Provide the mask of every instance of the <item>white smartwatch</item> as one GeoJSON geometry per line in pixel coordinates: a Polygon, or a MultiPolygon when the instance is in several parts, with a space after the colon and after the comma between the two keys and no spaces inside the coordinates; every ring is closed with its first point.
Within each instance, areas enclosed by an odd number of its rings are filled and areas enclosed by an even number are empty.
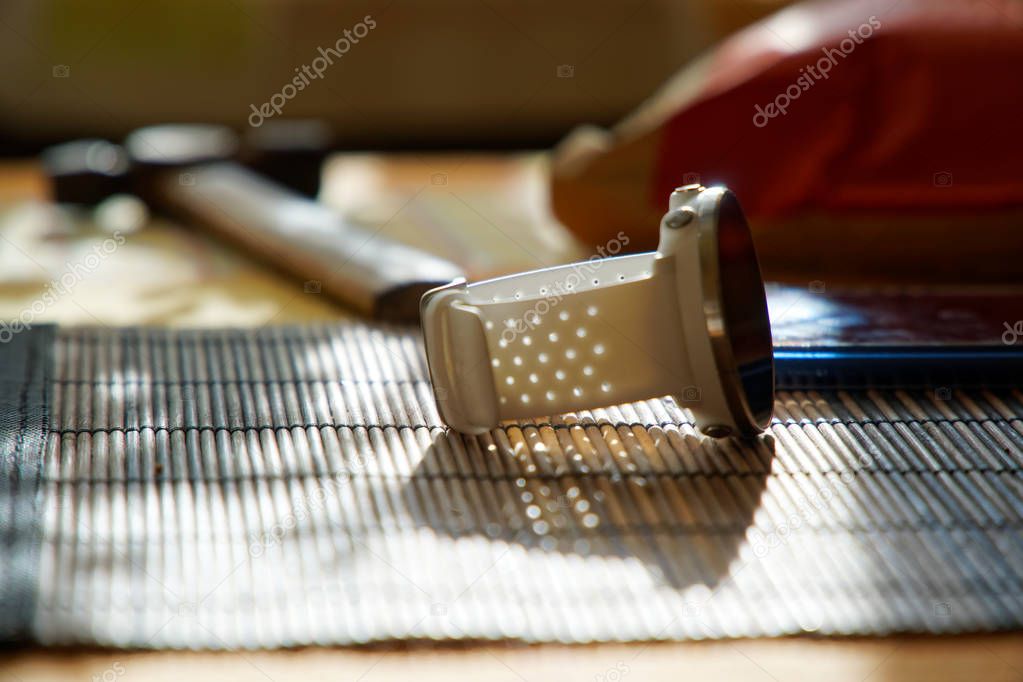
{"type": "Polygon", "coordinates": [[[656,252],[591,260],[469,284],[462,280],[426,293],[420,305],[428,364],[441,417],[451,427],[467,434],[483,434],[503,421],[542,417],[665,396],[691,411],[696,426],[708,437],[753,436],[767,427],[775,398],[771,334],[764,287],[748,226],[735,196],[727,188],[690,185],[674,190],[660,225],[660,241],[656,252]]]}

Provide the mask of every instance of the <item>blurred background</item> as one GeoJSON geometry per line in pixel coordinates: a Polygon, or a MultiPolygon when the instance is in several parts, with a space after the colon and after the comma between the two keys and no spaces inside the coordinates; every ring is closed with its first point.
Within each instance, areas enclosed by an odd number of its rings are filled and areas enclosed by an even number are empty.
{"type": "Polygon", "coordinates": [[[295,68],[310,62],[367,15],[378,25],[323,77],[288,103],[287,117],[317,117],[332,126],[339,144],[356,149],[545,147],[554,143],[581,121],[610,125],[632,110],[683,65],[728,34],[767,15],[786,3],[773,0],[603,2],[593,3],[527,1],[343,2],[270,0],[206,2],[200,0],[140,2],[106,0],[94,2],[13,0],[0,8],[0,60],[7,76],[0,88],[1,132],[5,154],[30,153],[49,143],[83,135],[119,138],[140,126],[171,121],[201,121],[245,127],[252,105],[261,105],[295,75],[295,68]]]}
{"type": "MultiPolygon", "coordinates": [[[[728,185],[748,216],[769,294],[776,345],[849,334],[853,342],[980,345],[1009,355],[1023,338],[1019,286],[1023,272],[1023,78],[1023,0],[589,0],[91,0],[3,0],[0,17],[0,321],[100,328],[144,326],[247,328],[387,315],[373,277],[337,279],[351,262],[385,262],[395,242],[419,250],[386,275],[414,279],[428,254],[477,279],[586,259],[617,239],[629,252],[653,249],[669,192],[677,185],[728,185]]],[[[951,387],[919,388],[931,412],[897,406],[828,419],[863,436],[864,452],[890,448],[923,455],[914,476],[947,461],[946,490],[920,493],[919,511],[935,499],[966,499],[962,508],[998,517],[975,531],[984,540],[993,526],[1016,547],[1018,502],[1019,397],[953,404],[951,387]],[[995,481],[972,497],[951,493],[958,481],[984,473],[995,481]]],[[[653,673],[737,671],[752,678],[807,679],[826,669],[845,679],[935,677],[951,669],[963,678],[1017,679],[1023,660],[1018,634],[973,639],[742,642],[759,662],[727,643],[665,645],[636,662],[635,647],[603,648],[603,655],[653,673]]],[[[797,477],[826,459],[807,425],[820,420],[822,400],[802,392],[790,400],[767,460],[797,452],[797,477]]],[[[69,679],[110,669],[109,655],[25,651],[10,669],[69,679]]],[[[523,679],[488,649],[468,647],[435,654],[453,670],[523,679]]],[[[305,655],[305,663],[360,680],[378,663],[376,649],[305,655]]],[[[279,680],[306,677],[289,656],[265,653],[218,662],[240,679],[266,668],[279,680]]],[[[581,659],[577,649],[541,654],[527,648],[508,656],[517,667],[559,678],[581,659]]],[[[180,678],[183,659],[197,672],[218,671],[207,659],[156,653],[131,669],[180,678]]],[[[423,675],[419,650],[380,666],[378,675],[423,675]]],[[[107,626],[100,597],[80,629],[83,641],[107,626]]],[[[902,535],[876,554],[918,551],[902,535]]],[[[969,627],[994,629],[1019,618],[1008,601],[1005,622],[970,622],[969,627]]],[[[947,583],[958,589],[979,583],[972,569],[947,583]]],[[[943,612],[915,627],[947,632],[943,612]]],[[[687,434],[686,458],[711,452],[687,434]]],[[[700,485],[725,485],[726,476],[693,474],[700,485]]],[[[655,485],[675,485],[687,476],[657,475],[655,485]]],[[[866,493],[857,503],[870,512],[882,506],[866,493]]],[[[944,531],[945,517],[926,518],[926,529],[944,531]]],[[[728,526],[740,540],[750,518],[728,526]]],[[[428,441],[444,429],[416,426],[428,441]]],[[[1008,565],[1013,554],[982,546],[1008,565]]],[[[737,601],[738,614],[760,613],[737,601]]],[[[623,564],[643,568],[624,551],[623,564]]],[[[49,624],[61,631],[63,611],[49,624]]]]}
{"type": "MultiPolygon", "coordinates": [[[[9,75],[0,88],[0,193],[2,204],[0,260],[5,266],[0,301],[9,318],[29,307],[47,285],[113,230],[132,232],[117,254],[76,284],[72,296],[60,296],[39,318],[77,324],[250,325],[346,316],[352,307],[324,291],[317,268],[281,271],[274,253],[257,253],[190,216],[154,204],[134,179],[92,167],[74,146],[78,140],[104,140],[118,145],[140,127],[172,123],[223,125],[237,140],[227,155],[320,201],[356,226],[449,259],[477,279],[586,257],[614,226],[599,223],[568,228],[551,212],[552,147],[581,124],[615,125],[700,53],[777,8],[776,2],[627,2],[590,5],[538,2],[231,2],[11,2],[0,7],[0,61],[9,75]],[[46,157],[45,151],[63,143],[73,150],[46,157]]],[[[658,216],[638,218],[629,231],[655,235],[658,216]]],[[[652,165],[645,162],[630,193],[641,196],[652,165]]]]}
{"type": "MultiPolygon", "coordinates": [[[[623,229],[633,236],[628,250],[652,249],[667,193],[679,183],[725,184],[736,192],[749,217],[767,278],[795,282],[905,282],[998,284],[1019,279],[1023,188],[1018,162],[1023,146],[1016,127],[1021,108],[1020,82],[1001,76],[1023,60],[1021,3],[1016,0],[922,2],[918,0],[783,2],[777,0],[572,2],[365,2],[281,1],[163,2],[11,0],[0,7],[0,60],[6,76],[0,86],[0,197],[69,199],[55,190],[54,171],[36,160],[43,149],[83,137],[119,142],[139,127],[178,122],[224,125],[241,139],[237,157],[263,174],[313,193],[353,221],[443,256],[477,277],[562,262],[599,247],[623,229]],[[521,246],[538,239],[540,258],[521,246]],[[298,134],[289,122],[312,124],[298,134]]],[[[76,202],[94,208],[102,197],[89,194],[76,202]]],[[[106,192],[137,194],[137,187],[119,186],[106,192]]]]}

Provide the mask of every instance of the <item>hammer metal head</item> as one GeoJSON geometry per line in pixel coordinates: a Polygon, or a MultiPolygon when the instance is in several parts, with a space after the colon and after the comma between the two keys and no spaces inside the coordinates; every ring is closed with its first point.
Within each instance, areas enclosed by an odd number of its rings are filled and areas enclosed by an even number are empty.
{"type": "Polygon", "coordinates": [[[154,168],[163,169],[189,166],[231,159],[236,155],[239,145],[237,137],[232,130],[224,126],[203,124],[166,124],[141,128],[129,134],[125,141],[125,147],[133,162],[141,168],[154,168]]]}
{"type": "Polygon", "coordinates": [[[95,204],[112,195],[125,192],[129,186],[129,172],[131,163],[125,150],[120,146],[101,139],[84,139],[58,145],[50,148],[43,153],[41,159],[44,170],[51,179],[53,199],[60,203],[95,204]]]}

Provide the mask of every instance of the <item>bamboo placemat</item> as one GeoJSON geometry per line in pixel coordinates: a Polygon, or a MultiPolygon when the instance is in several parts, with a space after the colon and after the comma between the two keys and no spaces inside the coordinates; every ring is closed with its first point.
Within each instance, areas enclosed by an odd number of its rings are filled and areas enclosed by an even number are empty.
{"type": "MultiPolygon", "coordinates": [[[[779,394],[771,434],[753,443],[699,438],[685,410],[665,399],[504,427],[478,439],[446,432],[438,418],[417,333],[401,329],[345,324],[246,330],[61,329],[52,344],[53,365],[46,381],[45,439],[34,506],[34,547],[35,589],[19,611],[8,610],[6,632],[44,643],[80,643],[127,647],[265,647],[417,639],[519,639],[527,642],[672,639],[793,634],[867,634],[1009,629],[1023,625],[1023,396],[1017,391],[788,391],[779,394]]],[[[4,509],[21,504],[31,489],[7,486],[4,509]]],[[[25,462],[4,459],[5,480],[18,476],[25,462]]]]}

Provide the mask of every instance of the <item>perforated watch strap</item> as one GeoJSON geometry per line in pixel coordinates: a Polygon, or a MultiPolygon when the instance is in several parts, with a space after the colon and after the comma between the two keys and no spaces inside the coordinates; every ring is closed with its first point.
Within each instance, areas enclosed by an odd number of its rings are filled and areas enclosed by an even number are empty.
{"type": "Polygon", "coordinates": [[[552,415],[651,398],[679,391],[691,374],[676,297],[675,258],[651,253],[592,261],[516,275],[467,286],[463,284],[445,290],[424,308],[428,354],[442,398],[439,402],[446,421],[460,431],[479,432],[496,426],[498,421],[552,415]]]}
{"type": "Polygon", "coordinates": [[[594,285],[591,281],[563,294],[542,295],[538,290],[508,301],[473,304],[484,326],[501,420],[547,415],[638,400],[671,392],[682,372],[678,364],[683,360],[681,327],[672,301],[674,283],[669,263],[657,261],[651,274],[621,282],[594,285]]]}

